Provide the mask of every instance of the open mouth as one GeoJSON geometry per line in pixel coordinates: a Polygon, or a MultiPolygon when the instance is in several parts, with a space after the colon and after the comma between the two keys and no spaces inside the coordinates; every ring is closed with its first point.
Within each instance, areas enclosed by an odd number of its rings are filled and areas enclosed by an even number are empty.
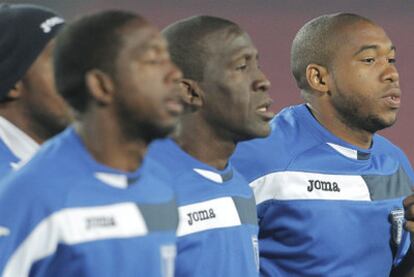
{"type": "Polygon", "coordinates": [[[389,91],[383,98],[388,106],[392,108],[399,108],[401,103],[401,93],[399,88],[394,88],[390,90],[389,91]]]}
{"type": "Polygon", "coordinates": [[[267,121],[271,120],[274,117],[275,113],[270,110],[270,107],[272,103],[272,101],[268,101],[262,105],[259,106],[256,110],[257,113],[263,118],[267,121]]]}
{"type": "Polygon", "coordinates": [[[384,98],[388,105],[389,106],[393,108],[399,108],[400,106],[401,100],[399,96],[390,95],[392,96],[388,96],[384,98]]]}
{"type": "Polygon", "coordinates": [[[260,107],[262,108],[258,108],[257,111],[262,112],[268,112],[269,108],[270,107],[260,107]]]}
{"type": "Polygon", "coordinates": [[[183,105],[181,101],[174,99],[167,99],[166,103],[166,107],[169,113],[173,114],[174,115],[178,115],[182,113],[183,111],[183,105]]]}

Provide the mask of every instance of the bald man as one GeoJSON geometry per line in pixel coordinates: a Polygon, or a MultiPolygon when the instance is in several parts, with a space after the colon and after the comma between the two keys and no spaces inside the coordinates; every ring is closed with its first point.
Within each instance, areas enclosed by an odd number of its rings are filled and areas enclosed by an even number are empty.
{"type": "Polygon", "coordinates": [[[340,13],[320,16],[307,23],[298,31],[292,45],[291,58],[292,71],[305,102],[301,105],[289,107],[280,112],[271,122],[272,132],[268,138],[239,144],[232,162],[248,180],[255,193],[258,211],[260,232],[259,236],[261,271],[264,276],[387,276],[400,265],[410,244],[409,235],[404,229],[404,215],[403,198],[410,194],[414,181],[414,173],[404,153],[385,138],[375,133],[394,124],[400,105],[399,77],[395,63],[396,49],[383,29],[369,19],[353,14],[340,13]]]}

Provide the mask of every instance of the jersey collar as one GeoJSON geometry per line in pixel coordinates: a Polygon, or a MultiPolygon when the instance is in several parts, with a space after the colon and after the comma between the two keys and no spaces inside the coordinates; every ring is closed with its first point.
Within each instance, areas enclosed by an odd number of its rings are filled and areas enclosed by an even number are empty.
{"type": "Polygon", "coordinates": [[[39,148],[39,144],[37,143],[29,136],[5,118],[0,116],[0,138],[15,156],[23,163],[30,159],[39,148]]]}
{"type": "Polygon", "coordinates": [[[315,135],[320,137],[325,143],[342,155],[355,160],[369,160],[371,156],[372,144],[369,149],[364,149],[351,144],[346,142],[333,134],[327,129],[317,121],[305,104],[299,106],[297,110],[300,116],[305,120],[308,125],[312,127],[312,131],[315,135]]]}

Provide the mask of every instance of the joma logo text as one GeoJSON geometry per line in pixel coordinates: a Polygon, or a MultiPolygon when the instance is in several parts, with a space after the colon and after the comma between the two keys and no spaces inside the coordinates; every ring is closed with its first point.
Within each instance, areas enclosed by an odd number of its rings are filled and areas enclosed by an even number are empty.
{"type": "Polygon", "coordinates": [[[334,182],[317,180],[309,180],[308,179],[309,185],[307,188],[308,191],[311,192],[314,190],[318,190],[336,192],[340,192],[340,187],[339,189],[338,183],[334,182]]]}
{"type": "Polygon", "coordinates": [[[112,227],[116,225],[116,222],[114,218],[110,216],[102,216],[98,217],[86,218],[86,228],[89,229],[105,227],[112,227]]]}
{"type": "Polygon", "coordinates": [[[188,221],[187,221],[190,226],[195,222],[207,220],[213,218],[217,217],[216,216],[213,209],[209,209],[207,210],[203,210],[187,213],[188,219],[188,221]]]}

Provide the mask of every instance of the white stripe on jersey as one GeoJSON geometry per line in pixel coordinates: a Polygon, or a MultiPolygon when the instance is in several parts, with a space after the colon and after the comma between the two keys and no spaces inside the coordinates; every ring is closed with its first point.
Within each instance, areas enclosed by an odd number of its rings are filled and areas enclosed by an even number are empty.
{"type": "Polygon", "coordinates": [[[97,179],[105,183],[106,184],[117,188],[124,189],[128,188],[128,179],[126,175],[120,174],[116,174],[104,172],[95,172],[94,175],[97,179]]]}
{"type": "Polygon", "coordinates": [[[327,142],[327,144],[340,153],[345,156],[349,158],[357,160],[358,158],[358,151],[353,149],[349,148],[336,144],[327,142]]]}
{"type": "Polygon", "coordinates": [[[122,203],[113,205],[79,208],[70,208],[59,211],[42,220],[12,255],[6,266],[2,276],[5,277],[28,276],[31,267],[33,263],[54,253],[59,243],[71,245],[79,243],[105,239],[133,237],[146,235],[148,232],[146,224],[143,217],[135,203],[122,203]]]}
{"type": "Polygon", "coordinates": [[[221,175],[212,171],[208,170],[201,169],[197,168],[193,168],[193,170],[202,176],[208,179],[217,183],[223,183],[223,179],[221,175]]]}
{"type": "Polygon", "coordinates": [[[183,206],[178,207],[179,215],[179,224],[177,232],[177,236],[183,236],[194,233],[211,229],[229,227],[241,225],[241,221],[236,207],[232,198],[230,197],[224,197],[215,199],[183,206]]]}
{"type": "Polygon", "coordinates": [[[324,200],[343,200],[366,201],[371,201],[369,191],[366,183],[360,175],[340,175],[313,173],[290,171],[286,171],[268,174],[250,183],[255,195],[256,203],[259,204],[265,201],[273,199],[278,200],[309,200],[313,199],[324,200]]]}

